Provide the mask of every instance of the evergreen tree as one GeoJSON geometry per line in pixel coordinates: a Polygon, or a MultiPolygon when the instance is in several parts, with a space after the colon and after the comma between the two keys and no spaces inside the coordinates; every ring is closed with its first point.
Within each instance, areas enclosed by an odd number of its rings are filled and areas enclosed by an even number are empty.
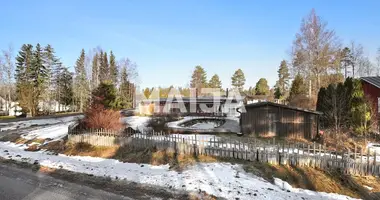
{"type": "Polygon", "coordinates": [[[95,54],[92,60],[92,73],[91,88],[96,88],[98,86],[99,82],[99,67],[98,62],[99,58],[98,53],[95,53],[95,54]]]}
{"type": "Polygon", "coordinates": [[[210,80],[208,86],[210,88],[222,88],[222,84],[220,80],[218,75],[216,74],[214,74],[210,80]]]}
{"type": "Polygon", "coordinates": [[[105,109],[116,109],[121,107],[121,103],[117,98],[117,91],[115,85],[110,82],[111,81],[106,81],[99,84],[98,88],[95,89],[92,94],[92,102],[95,104],[99,104],[103,105],[105,109]]]}
{"type": "Polygon", "coordinates": [[[72,104],[73,100],[73,75],[72,73],[68,71],[68,69],[64,67],[62,71],[60,73],[58,77],[58,88],[60,92],[59,99],[59,103],[65,106],[68,106],[72,104]]]}
{"type": "Polygon", "coordinates": [[[280,88],[276,85],[274,93],[274,97],[277,99],[281,99],[282,95],[280,88]]]}
{"type": "Polygon", "coordinates": [[[297,74],[294,79],[291,85],[289,96],[289,101],[290,101],[296,97],[301,95],[305,95],[307,94],[307,90],[305,86],[303,78],[302,79],[301,75],[297,74]]]}
{"type": "Polygon", "coordinates": [[[116,63],[115,57],[112,51],[111,50],[110,55],[109,68],[109,72],[110,80],[116,85],[118,82],[118,71],[116,63]]]}
{"type": "Polygon", "coordinates": [[[120,83],[120,99],[121,107],[124,108],[132,108],[133,106],[133,90],[130,88],[133,86],[128,80],[128,76],[126,67],[123,67],[121,72],[120,83]]]}
{"type": "Polygon", "coordinates": [[[289,81],[290,77],[289,69],[285,60],[282,60],[278,71],[278,80],[276,84],[276,95],[278,99],[285,95],[287,93],[289,85],[289,81]]]}
{"type": "Polygon", "coordinates": [[[83,48],[80,55],[76,62],[75,69],[75,91],[74,89],[75,97],[79,104],[79,111],[82,112],[84,111],[85,102],[87,101],[88,97],[88,89],[89,91],[88,85],[85,67],[85,52],[83,48]]]}
{"type": "Polygon", "coordinates": [[[98,86],[103,80],[104,82],[105,77],[104,79],[104,69],[103,69],[105,65],[104,62],[104,53],[101,49],[100,52],[98,56],[98,86]]]}
{"type": "Polygon", "coordinates": [[[21,48],[16,58],[16,71],[15,75],[16,83],[16,90],[17,98],[16,98],[19,103],[20,107],[22,107],[23,111],[26,112],[30,113],[32,110],[34,105],[32,104],[33,102],[33,77],[31,76],[32,72],[33,54],[33,46],[30,44],[24,44],[21,48]]]}
{"type": "Polygon", "coordinates": [[[101,60],[100,58],[99,75],[99,81],[102,82],[109,80],[109,66],[107,54],[106,52],[101,52],[100,54],[101,60]]]}
{"type": "Polygon", "coordinates": [[[32,116],[36,116],[37,114],[39,101],[41,96],[45,90],[47,86],[46,87],[46,83],[49,77],[49,73],[47,69],[44,64],[43,57],[43,51],[39,43],[36,46],[35,50],[33,53],[31,76],[33,79],[33,97],[32,108],[31,112],[32,116]]]}
{"type": "Polygon", "coordinates": [[[43,56],[44,54],[44,61],[48,75],[47,81],[46,84],[47,92],[45,92],[43,96],[44,102],[47,101],[49,105],[49,109],[52,106],[50,101],[54,100],[59,101],[59,92],[56,92],[59,90],[58,85],[58,77],[61,72],[62,72],[63,68],[63,67],[59,60],[55,55],[55,52],[53,48],[49,43],[44,49],[43,56]]]}
{"type": "Polygon", "coordinates": [[[255,91],[256,95],[269,95],[269,87],[266,79],[264,78],[260,78],[258,82],[256,84],[255,91]]]}
{"type": "Polygon", "coordinates": [[[231,78],[232,82],[232,86],[233,86],[239,90],[240,91],[242,91],[243,88],[246,80],[243,72],[241,69],[237,69],[231,78]]]}
{"type": "Polygon", "coordinates": [[[192,88],[196,88],[197,90],[197,95],[199,95],[201,91],[201,88],[206,88],[207,86],[207,76],[205,70],[200,66],[196,66],[194,71],[193,72],[190,84],[191,89],[192,88]]]}

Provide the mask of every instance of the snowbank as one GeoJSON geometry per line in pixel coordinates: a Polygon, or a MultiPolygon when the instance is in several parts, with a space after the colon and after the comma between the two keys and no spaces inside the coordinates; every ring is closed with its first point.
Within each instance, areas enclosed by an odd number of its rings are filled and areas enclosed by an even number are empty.
{"type": "Polygon", "coordinates": [[[28,140],[39,139],[50,139],[51,141],[55,141],[60,139],[64,137],[68,134],[68,127],[72,124],[77,123],[74,121],[70,121],[72,122],[69,122],[57,125],[54,125],[39,129],[31,131],[25,134],[21,135],[21,137],[28,140]]]}
{"type": "Polygon", "coordinates": [[[59,155],[55,156],[43,151],[35,152],[24,151],[25,146],[19,146],[9,142],[0,142],[0,156],[6,159],[11,159],[33,163],[37,161],[43,166],[60,169],[64,169],[81,173],[92,174],[96,176],[108,176],[114,179],[124,179],[139,183],[155,185],[166,187],[170,189],[174,189],[192,191],[197,191],[201,190],[219,197],[223,197],[229,199],[271,199],[275,200],[286,199],[307,199],[316,200],[339,199],[353,199],[346,196],[335,194],[329,194],[325,193],[293,188],[288,184],[276,178],[276,185],[270,183],[261,178],[245,172],[240,165],[235,165],[227,163],[199,163],[182,172],[178,172],[169,170],[169,165],[152,166],[147,164],[123,163],[113,159],[108,159],[89,157],[59,155]]]}

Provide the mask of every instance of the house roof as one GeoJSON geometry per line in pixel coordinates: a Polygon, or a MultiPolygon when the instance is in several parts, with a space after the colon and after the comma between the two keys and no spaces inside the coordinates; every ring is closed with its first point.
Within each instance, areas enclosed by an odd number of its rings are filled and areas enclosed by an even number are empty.
{"type": "Polygon", "coordinates": [[[370,77],[362,77],[360,78],[361,80],[366,82],[378,88],[380,88],[380,76],[374,76],[370,77]]]}
{"type": "Polygon", "coordinates": [[[318,111],[311,110],[295,107],[282,104],[278,104],[273,102],[269,102],[267,101],[265,102],[261,102],[249,104],[248,103],[245,107],[249,108],[254,107],[258,107],[265,106],[269,105],[270,106],[280,107],[293,110],[304,112],[305,112],[319,115],[324,114],[318,111]]]}

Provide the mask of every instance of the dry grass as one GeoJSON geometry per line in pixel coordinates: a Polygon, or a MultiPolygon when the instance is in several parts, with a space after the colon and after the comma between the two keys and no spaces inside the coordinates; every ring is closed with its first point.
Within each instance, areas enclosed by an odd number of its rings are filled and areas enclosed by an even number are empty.
{"type": "Polygon", "coordinates": [[[35,144],[33,145],[27,146],[29,147],[24,150],[26,151],[39,151],[40,150],[39,145],[35,144]]]}
{"type": "Polygon", "coordinates": [[[378,192],[380,191],[380,182],[379,178],[371,177],[355,177],[343,174],[336,171],[325,171],[308,167],[297,167],[272,165],[254,162],[254,163],[245,164],[244,169],[249,172],[253,173],[266,179],[272,182],[274,177],[279,178],[289,183],[294,187],[329,193],[337,193],[357,198],[373,199],[377,197],[370,196],[370,192],[378,192]],[[373,188],[373,191],[369,191],[362,186],[365,185],[373,188]]]}
{"type": "Polygon", "coordinates": [[[336,136],[330,135],[332,134],[327,134],[324,139],[324,142],[329,149],[333,150],[338,149],[338,151],[346,151],[349,149],[352,153],[355,149],[355,145],[359,153],[360,149],[361,149],[365,150],[368,142],[377,142],[372,139],[367,139],[367,140],[363,137],[352,135],[349,133],[341,133],[336,136]]]}
{"type": "Polygon", "coordinates": [[[13,119],[17,117],[13,116],[0,116],[0,120],[3,119],[13,119]]]}
{"type": "Polygon", "coordinates": [[[101,147],[93,146],[87,143],[66,144],[61,141],[55,141],[41,147],[41,148],[57,153],[62,153],[68,155],[88,156],[117,159],[122,162],[144,163],[149,164],[155,165],[170,164],[171,168],[178,170],[182,170],[188,166],[192,165],[198,162],[217,162],[218,160],[214,157],[202,155],[197,156],[187,155],[176,155],[174,151],[168,150],[158,150],[154,148],[136,149],[131,147],[125,146],[119,147],[121,146],[101,147]]]}
{"type": "Polygon", "coordinates": [[[108,158],[112,158],[115,154],[119,147],[118,146],[110,147],[101,147],[93,146],[87,143],[78,143],[74,144],[69,144],[64,147],[65,148],[60,147],[59,149],[60,149],[64,151],[59,153],[63,153],[67,155],[89,156],[96,157],[108,158]]]}

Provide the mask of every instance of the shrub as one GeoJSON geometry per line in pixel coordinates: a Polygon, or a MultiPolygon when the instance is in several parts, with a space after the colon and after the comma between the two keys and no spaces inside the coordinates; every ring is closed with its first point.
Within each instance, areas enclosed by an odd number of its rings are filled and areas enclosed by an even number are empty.
{"type": "Polygon", "coordinates": [[[120,119],[121,116],[119,111],[112,110],[108,109],[105,109],[103,105],[99,104],[92,104],[92,106],[86,110],[85,115],[85,117],[82,122],[85,127],[85,128],[102,129],[114,130],[116,131],[120,130],[123,126],[120,119]]]}
{"type": "Polygon", "coordinates": [[[121,108],[121,104],[120,99],[117,98],[117,91],[115,85],[110,82],[102,82],[92,93],[92,102],[97,104],[101,104],[107,109],[119,109],[121,108]]]}

